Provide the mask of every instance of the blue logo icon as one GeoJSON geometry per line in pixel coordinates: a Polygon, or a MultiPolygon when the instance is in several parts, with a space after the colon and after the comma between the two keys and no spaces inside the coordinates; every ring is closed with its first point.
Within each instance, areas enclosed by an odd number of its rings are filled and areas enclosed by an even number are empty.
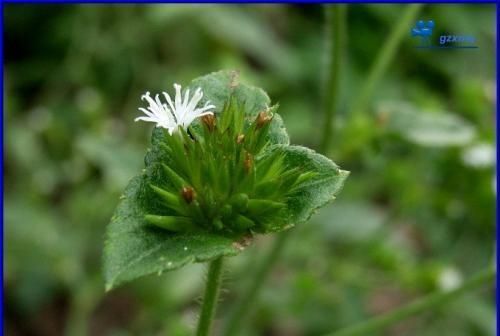
{"type": "Polygon", "coordinates": [[[468,35],[463,35],[445,34],[438,36],[438,39],[432,38],[433,33],[435,26],[434,20],[420,20],[416,22],[415,26],[411,28],[411,36],[419,39],[420,44],[416,46],[416,48],[423,49],[477,49],[476,40],[474,36],[468,35]]]}
{"type": "Polygon", "coordinates": [[[426,22],[422,21],[424,20],[418,20],[414,28],[412,28],[411,33],[413,37],[417,36],[420,37],[421,43],[424,45],[429,45],[431,36],[432,35],[434,26],[435,26],[434,21],[430,20],[426,22]]]}

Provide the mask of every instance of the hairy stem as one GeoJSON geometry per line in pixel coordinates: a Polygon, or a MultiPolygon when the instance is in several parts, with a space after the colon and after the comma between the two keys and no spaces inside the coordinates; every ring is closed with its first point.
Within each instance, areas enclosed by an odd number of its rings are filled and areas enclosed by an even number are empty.
{"type": "Polygon", "coordinates": [[[290,232],[291,231],[285,231],[277,236],[270,250],[254,272],[250,284],[249,288],[247,288],[243,295],[237,302],[230,315],[225,329],[222,335],[226,336],[237,335],[243,320],[251,308],[253,301],[257,298],[258,292],[264,282],[267,275],[278,258],[290,232]]]}
{"type": "Polygon", "coordinates": [[[207,276],[205,292],[196,334],[198,336],[208,336],[210,333],[211,327],[214,317],[221,284],[223,262],[223,258],[221,257],[211,262],[210,262],[207,276]]]}
{"type": "Polygon", "coordinates": [[[394,29],[378,54],[369,72],[368,76],[363,85],[358,96],[353,105],[351,110],[351,114],[363,112],[377,84],[394,58],[396,52],[404,37],[408,35],[409,29],[414,22],[423,5],[420,4],[407,5],[406,9],[402,14],[394,29]]]}
{"type": "Polygon", "coordinates": [[[486,284],[492,283],[495,277],[495,270],[491,267],[480,272],[466,281],[459,287],[453,290],[447,291],[441,291],[431,294],[406,305],[391,312],[381,315],[346,328],[326,335],[324,336],[347,336],[370,335],[375,335],[387,327],[407,318],[425,311],[428,311],[441,305],[462,295],[486,284]]]}
{"type": "Polygon", "coordinates": [[[335,111],[337,107],[338,89],[340,77],[341,61],[342,52],[344,45],[346,29],[346,9],[345,5],[325,5],[326,19],[326,24],[325,41],[327,52],[327,77],[326,82],[323,88],[324,120],[321,143],[320,144],[320,151],[326,153],[331,142],[331,139],[334,128],[334,121],[335,111]]]}

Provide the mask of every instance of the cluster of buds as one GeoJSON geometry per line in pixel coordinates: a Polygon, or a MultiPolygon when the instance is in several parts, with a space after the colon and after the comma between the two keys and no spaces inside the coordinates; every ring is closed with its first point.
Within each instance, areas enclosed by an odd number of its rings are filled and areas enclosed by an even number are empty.
{"type": "Polygon", "coordinates": [[[284,154],[278,151],[262,155],[268,149],[269,131],[273,116],[269,109],[252,116],[247,115],[243,107],[238,105],[234,99],[230,99],[221,113],[204,115],[200,119],[202,128],[190,129],[189,133],[183,128],[172,134],[165,132],[164,145],[169,154],[169,162],[162,163],[160,183],[149,187],[159,201],[154,213],[146,215],[147,222],[151,224],[173,232],[181,232],[201,230],[234,233],[249,232],[267,232],[272,230],[273,222],[280,216],[287,205],[287,198],[297,185],[307,177],[307,172],[303,172],[298,169],[287,169],[284,154]]]}

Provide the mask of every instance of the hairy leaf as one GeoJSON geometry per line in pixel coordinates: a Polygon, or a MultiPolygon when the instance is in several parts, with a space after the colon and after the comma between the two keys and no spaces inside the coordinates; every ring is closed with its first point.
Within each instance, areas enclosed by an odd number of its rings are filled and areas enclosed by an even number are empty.
{"type": "Polygon", "coordinates": [[[206,233],[186,234],[177,234],[156,228],[145,221],[145,210],[142,204],[147,201],[146,184],[146,174],[135,177],[131,180],[114,215],[108,228],[104,254],[104,272],[107,290],[125,282],[147,274],[158,273],[179,268],[190,262],[202,262],[226,255],[236,255],[241,249],[241,245],[238,241],[238,237],[231,237],[206,233]]]}

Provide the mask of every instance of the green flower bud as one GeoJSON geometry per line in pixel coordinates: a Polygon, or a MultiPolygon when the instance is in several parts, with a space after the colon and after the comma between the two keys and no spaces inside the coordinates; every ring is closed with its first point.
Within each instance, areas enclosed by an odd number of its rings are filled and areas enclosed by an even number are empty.
{"type": "Polygon", "coordinates": [[[185,210],[181,205],[179,197],[174,194],[156,186],[152,185],[149,186],[153,189],[153,190],[160,198],[167,207],[171,209],[176,211],[181,214],[186,214],[185,210]]]}
{"type": "Polygon", "coordinates": [[[180,189],[186,185],[188,185],[187,184],[182,177],[181,177],[168,166],[163,163],[162,162],[162,167],[168,179],[176,189],[180,189]]]}
{"type": "Polygon", "coordinates": [[[248,217],[241,215],[237,215],[234,221],[234,225],[237,229],[241,230],[245,230],[255,226],[255,222],[248,218],[248,217]]]}
{"type": "Polygon", "coordinates": [[[224,226],[222,221],[220,220],[222,219],[216,218],[212,223],[214,227],[218,230],[222,230],[224,226]]]}
{"type": "Polygon", "coordinates": [[[225,219],[229,218],[232,214],[232,206],[228,204],[226,204],[222,207],[221,211],[221,215],[223,219],[225,219]]]}
{"type": "Polygon", "coordinates": [[[206,217],[202,210],[198,201],[194,200],[188,207],[188,212],[192,214],[193,222],[197,223],[206,224],[205,221],[206,217]]]}
{"type": "Polygon", "coordinates": [[[186,217],[174,216],[165,216],[151,215],[147,214],[149,215],[145,215],[145,220],[149,223],[153,225],[169,231],[176,232],[182,232],[191,231],[195,229],[195,227],[192,222],[190,218],[186,217]]]}
{"type": "Polygon", "coordinates": [[[239,211],[242,212],[246,210],[248,201],[249,199],[247,194],[245,194],[241,193],[234,196],[230,201],[234,208],[239,211]]]}

